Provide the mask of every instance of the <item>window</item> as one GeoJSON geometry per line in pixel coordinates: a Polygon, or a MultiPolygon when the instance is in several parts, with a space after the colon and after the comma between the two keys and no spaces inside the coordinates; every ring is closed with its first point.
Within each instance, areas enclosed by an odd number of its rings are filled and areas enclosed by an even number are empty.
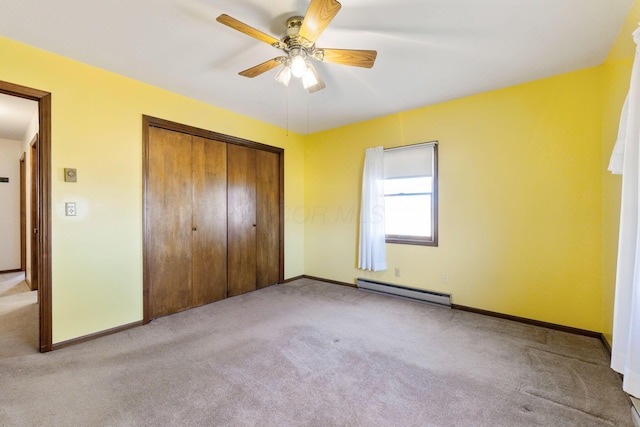
{"type": "Polygon", "coordinates": [[[437,231],[437,143],[433,142],[389,149],[385,150],[384,155],[385,226],[387,243],[397,243],[434,246],[438,246],[437,231]]]}

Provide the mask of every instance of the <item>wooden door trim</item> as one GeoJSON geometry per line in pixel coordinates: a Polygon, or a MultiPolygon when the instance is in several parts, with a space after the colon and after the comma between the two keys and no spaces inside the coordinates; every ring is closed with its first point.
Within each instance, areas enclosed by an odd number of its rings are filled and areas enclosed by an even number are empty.
{"type": "Polygon", "coordinates": [[[19,160],[20,164],[20,261],[20,270],[25,272],[25,282],[26,280],[26,272],[27,268],[26,255],[26,248],[27,244],[26,239],[27,234],[26,225],[26,214],[27,216],[26,207],[26,152],[23,152],[19,160]]]}
{"type": "Polygon", "coordinates": [[[38,101],[39,129],[39,143],[38,197],[39,220],[37,226],[40,238],[35,250],[39,259],[38,268],[38,276],[40,280],[40,285],[38,289],[39,313],[39,348],[40,352],[52,351],[52,313],[51,290],[52,279],[51,256],[51,126],[51,93],[7,82],[0,81],[0,93],[32,100],[38,101]]]}
{"type": "Polygon", "coordinates": [[[285,154],[283,149],[279,154],[279,173],[280,177],[279,196],[279,204],[280,214],[279,223],[280,233],[279,237],[280,249],[279,258],[280,262],[279,269],[279,279],[278,283],[284,283],[284,273],[285,269],[284,262],[284,248],[285,244],[284,237],[284,223],[285,225],[284,216],[285,209],[284,200],[284,190],[285,176],[284,172],[285,168],[284,158],[285,154]]]}
{"type": "Polygon", "coordinates": [[[284,152],[284,149],[244,139],[212,131],[194,127],[187,125],[149,116],[143,115],[143,122],[147,122],[144,128],[151,126],[171,130],[218,141],[262,150],[280,154],[284,152]]]}
{"type": "Polygon", "coordinates": [[[39,258],[37,252],[33,248],[37,247],[37,241],[39,236],[35,234],[35,230],[38,226],[37,224],[39,216],[38,205],[39,205],[38,194],[39,168],[38,155],[39,151],[38,136],[37,132],[29,143],[30,161],[30,186],[29,190],[30,194],[30,207],[29,214],[30,224],[29,237],[32,248],[30,252],[31,266],[30,276],[26,278],[30,288],[33,291],[38,289],[38,271],[37,267],[39,258]]]}
{"type": "Polygon", "coordinates": [[[143,323],[147,324],[150,320],[149,287],[149,264],[146,249],[149,243],[150,233],[147,217],[147,212],[149,153],[149,127],[156,127],[227,143],[272,152],[279,155],[280,179],[280,185],[279,204],[280,208],[279,231],[280,252],[279,257],[279,283],[284,282],[284,149],[220,133],[170,121],[146,115],[142,115],[143,127],[142,131],[143,139],[143,207],[142,211],[143,231],[143,323]]]}
{"type": "Polygon", "coordinates": [[[148,278],[150,269],[149,262],[148,250],[150,243],[150,234],[148,216],[148,199],[149,193],[148,189],[149,173],[149,132],[150,124],[146,116],[143,115],[143,127],[142,131],[143,135],[143,154],[142,158],[143,162],[143,188],[142,213],[143,235],[143,324],[149,323],[151,319],[151,310],[149,302],[149,297],[150,287],[148,278]]]}

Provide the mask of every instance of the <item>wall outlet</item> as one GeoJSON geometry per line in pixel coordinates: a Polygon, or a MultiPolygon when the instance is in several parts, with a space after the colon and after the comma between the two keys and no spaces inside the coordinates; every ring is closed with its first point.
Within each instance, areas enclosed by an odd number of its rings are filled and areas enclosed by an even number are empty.
{"type": "Polygon", "coordinates": [[[448,273],[443,273],[442,276],[442,282],[443,284],[447,284],[449,280],[449,276],[448,273]]]}
{"type": "Polygon", "coordinates": [[[395,277],[400,277],[400,270],[399,268],[395,268],[395,277]]]}
{"type": "Polygon", "coordinates": [[[68,216],[76,216],[76,203],[74,202],[66,202],[65,205],[65,215],[68,216]]]}

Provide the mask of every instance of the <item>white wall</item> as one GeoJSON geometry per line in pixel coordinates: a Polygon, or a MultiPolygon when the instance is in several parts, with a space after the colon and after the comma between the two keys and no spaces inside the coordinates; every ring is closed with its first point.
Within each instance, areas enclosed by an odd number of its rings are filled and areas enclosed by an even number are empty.
{"type": "Polygon", "coordinates": [[[9,177],[9,183],[0,183],[0,271],[13,270],[21,268],[20,239],[20,167],[19,162],[22,152],[22,141],[0,140],[0,177],[9,177]]]}

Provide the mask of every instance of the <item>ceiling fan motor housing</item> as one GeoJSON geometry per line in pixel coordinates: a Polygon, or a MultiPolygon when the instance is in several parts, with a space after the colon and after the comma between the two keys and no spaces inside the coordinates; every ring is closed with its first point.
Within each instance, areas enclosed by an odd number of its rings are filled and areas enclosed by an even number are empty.
{"type": "Polygon", "coordinates": [[[307,53],[311,53],[314,47],[314,43],[298,35],[299,34],[302,24],[304,18],[301,16],[293,16],[288,18],[286,24],[286,34],[281,41],[285,46],[284,50],[288,52],[294,49],[303,49],[307,53]]]}
{"type": "Polygon", "coordinates": [[[299,32],[304,18],[301,16],[293,16],[289,18],[288,18],[286,23],[287,29],[286,28],[286,33],[288,37],[292,37],[297,36],[299,32]]]}

